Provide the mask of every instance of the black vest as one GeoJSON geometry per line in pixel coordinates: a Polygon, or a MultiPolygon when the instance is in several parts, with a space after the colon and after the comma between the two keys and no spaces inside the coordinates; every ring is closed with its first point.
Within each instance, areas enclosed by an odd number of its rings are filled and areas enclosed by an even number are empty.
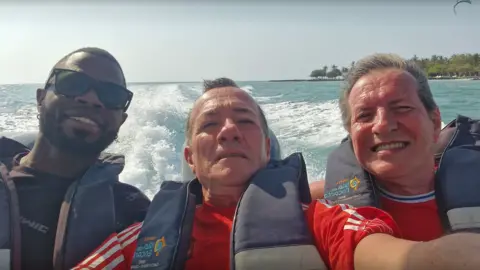
{"type": "MultiPolygon", "coordinates": [[[[115,200],[113,185],[118,184],[118,175],[123,170],[124,164],[123,156],[105,155],[86,172],[82,178],[72,183],[68,189],[61,207],[56,235],[53,260],[55,269],[70,269],[87,256],[94,248],[98,246],[111,234],[120,230],[118,221],[126,222],[121,229],[132,224],[137,221],[130,217],[144,209],[131,213],[127,213],[116,207],[120,202],[115,200]]],[[[15,186],[9,175],[12,159],[16,154],[29,151],[28,148],[16,141],[0,136],[0,249],[0,269],[21,270],[21,240],[20,217],[18,202],[15,186]]],[[[125,186],[131,190],[131,195],[144,196],[140,191],[132,186],[125,186]]],[[[145,203],[149,204],[149,200],[145,196],[145,203]]],[[[122,198],[123,202],[129,198],[122,198]]]]}

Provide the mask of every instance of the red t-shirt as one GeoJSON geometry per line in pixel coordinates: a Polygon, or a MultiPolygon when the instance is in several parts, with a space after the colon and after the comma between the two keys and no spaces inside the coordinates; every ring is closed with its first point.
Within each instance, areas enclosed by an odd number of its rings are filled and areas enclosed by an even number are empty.
{"type": "MultiPolygon", "coordinates": [[[[314,238],[315,245],[328,269],[348,270],[354,268],[353,260],[355,247],[365,236],[375,233],[384,233],[399,236],[398,229],[392,218],[381,210],[370,207],[354,208],[347,205],[332,206],[327,204],[325,200],[313,201],[310,205],[304,205],[305,217],[314,238]]],[[[228,270],[230,255],[229,247],[233,216],[235,208],[220,208],[205,204],[196,209],[190,249],[190,256],[186,263],[186,270],[228,270]]],[[[108,265],[112,269],[130,269],[132,260],[136,247],[136,240],[141,229],[141,223],[131,226],[121,233],[112,235],[87,258],[73,269],[102,269],[108,265]]]]}
{"type": "Polygon", "coordinates": [[[384,190],[380,189],[382,209],[389,213],[396,222],[401,232],[404,239],[416,241],[428,241],[436,239],[443,235],[443,230],[439,216],[434,191],[425,194],[410,196],[402,196],[393,194],[384,190]]]}

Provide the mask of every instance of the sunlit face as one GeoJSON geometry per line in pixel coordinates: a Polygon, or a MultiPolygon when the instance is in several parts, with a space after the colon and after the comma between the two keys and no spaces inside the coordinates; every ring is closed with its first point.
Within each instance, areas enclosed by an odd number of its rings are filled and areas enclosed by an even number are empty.
{"type": "Polygon", "coordinates": [[[260,114],[257,104],[245,91],[232,87],[211,89],[196,102],[192,111],[190,123],[192,130],[190,145],[185,148],[185,157],[194,173],[202,184],[230,186],[240,186],[245,184],[256,171],[266,165],[270,157],[270,143],[269,139],[262,130],[260,114]]]}
{"type": "Polygon", "coordinates": [[[348,104],[351,112],[350,133],[356,157],[362,166],[376,176],[383,179],[392,179],[426,169],[432,170],[433,164],[433,147],[439,135],[441,126],[440,114],[438,109],[428,114],[418,95],[418,86],[415,78],[408,73],[397,69],[385,69],[372,72],[360,78],[354,86],[348,98],[348,104]]]}
{"type": "MultiPolygon", "coordinates": [[[[111,144],[115,139],[121,126],[127,117],[123,110],[119,109],[118,110],[106,109],[93,90],[88,92],[83,95],[72,98],[58,95],[53,91],[55,87],[55,75],[49,81],[47,89],[38,89],[37,94],[37,99],[40,119],[40,130],[48,141],[53,145],[61,150],[69,152],[76,155],[93,156],[97,155],[111,144]]],[[[77,71],[83,73],[94,79],[101,81],[110,82],[124,86],[123,74],[120,68],[111,61],[101,57],[94,56],[83,52],[71,55],[64,63],[57,67],[77,71]]]]}

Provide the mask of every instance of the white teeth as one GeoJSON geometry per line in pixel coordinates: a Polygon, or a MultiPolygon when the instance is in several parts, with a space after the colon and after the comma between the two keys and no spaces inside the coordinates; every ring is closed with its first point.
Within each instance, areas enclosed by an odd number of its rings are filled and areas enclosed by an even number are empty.
{"type": "Polygon", "coordinates": [[[96,126],[98,126],[97,123],[96,124],[93,120],[83,117],[70,117],[73,119],[80,122],[96,126]]]}
{"type": "Polygon", "coordinates": [[[381,145],[376,147],[375,151],[377,152],[382,150],[399,149],[403,148],[407,145],[404,143],[400,143],[401,142],[397,143],[383,144],[381,145]]]}

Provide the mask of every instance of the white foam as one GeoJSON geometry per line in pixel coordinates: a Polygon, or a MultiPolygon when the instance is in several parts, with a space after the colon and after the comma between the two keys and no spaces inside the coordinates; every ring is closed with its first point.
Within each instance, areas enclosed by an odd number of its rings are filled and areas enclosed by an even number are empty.
{"type": "Polygon", "coordinates": [[[187,97],[184,92],[193,97],[199,94],[199,87],[188,87],[176,84],[169,84],[165,85],[144,85],[133,87],[134,95],[134,101],[128,111],[129,117],[122,127],[119,136],[118,142],[109,148],[115,152],[125,153],[126,159],[126,166],[120,177],[122,181],[136,186],[145,192],[151,198],[158,190],[160,183],[165,180],[180,180],[180,164],[182,149],[178,149],[176,142],[183,139],[183,124],[187,114],[193,103],[193,99],[187,97]]]}
{"type": "Polygon", "coordinates": [[[311,153],[319,149],[337,144],[347,134],[343,128],[336,100],[329,101],[317,103],[305,102],[284,102],[268,104],[264,104],[263,106],[271,127],[277,136],[281,145],[283,153],[288,153],[302,151],[306,159],[307,169],[309,175],[309,180],[313,181],[324,177],[325,169],[325,164],[320,163],[318,155],[312,155],[311,153]]]}
{"type": "Polygon", "coordinates": [[[254,87],[250,85],[245,85],[247,86],[242,86],[241,89],[245,91],[251,95],[253,95],[253,93],[254,87]]]}
{"type": "Polygon", "coordinates": [[[299,145],[309,148],[329,146],[338,143],[341,138],[347,134],[342,127],[341,121],[337,106],[335,101],[328,101],[321,103],[297,102],[284,102],[262,105],[265,111],[270,123],[278,138],[285,142],[294,143],[295,147],[299,145]]]}

